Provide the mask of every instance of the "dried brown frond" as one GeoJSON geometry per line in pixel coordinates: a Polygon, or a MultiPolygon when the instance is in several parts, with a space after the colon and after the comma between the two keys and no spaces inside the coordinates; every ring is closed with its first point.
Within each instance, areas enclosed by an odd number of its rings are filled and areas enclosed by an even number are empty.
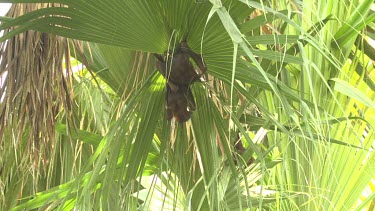
{"type": "MultiPolygon", "coordinates": [[[[21,140],[26,138],[27,142],[27,154],[30,158],[35,160],[37,165],[41,162],[47,165],[49,152],[53,152],[55,135],[55,124],[57,116],[61,109],[65,109],[67,118],[70,118],[71,101],[72,97],[71,70],[69,48],[68,42],[66,38],[44,33],[33,31],[28,31],[12,38],[0,44],[0,57],[1,61],[0,66],[0,126],[0,143],[8,142],[9,143],[20,144],[21,140]],[[11,137],[11,140],[5,140],[5,137],[11,137]]],[[[13,4],[7,15],[10,17],[17,17],[40,8],[51,7],[58,7],[58,4],[13,4]]],[[[4,32],[4,34],[8,33],[12,28],[4,32]]]]}

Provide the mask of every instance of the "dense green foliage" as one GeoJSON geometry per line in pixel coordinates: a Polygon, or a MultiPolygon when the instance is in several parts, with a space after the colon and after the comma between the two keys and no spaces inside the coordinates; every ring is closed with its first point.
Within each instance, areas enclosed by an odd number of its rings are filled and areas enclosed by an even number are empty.
{"type": "Polygon", "coordinates": [[[44,3],[28,12],[21,4],[13,7],[18,15],[1,18],[0,30],[7,30],[2,37],[0,75],[6,82],[0,88],[0,97],[5,95],[0,104],[0,139],[0,209],[95,210],[307,210],[347,210],[372,206],[373,194],[357,202],[375,175],[375,156],[372,151],[375,120],[374,47],[368,43],[369,38],[375,39],[373,1],[289,1],[205,0],[162,0],[158,1],[136,0],[43,0],[0,0],[8,3],[44,3]],[[152,53],[161,54],[174,47],[186,36],[191,49],[203,55],[208,68],[206,80],[192,84],[197,107],[190,121],[182,125],[165,119],[165,80],[155,68],[152,53]],[[74,62],[85,65],[82,71],[69,76],[62,67],[71,71],[69,57],[75,58],[74,62]],[[27,30],[34,30],[39,32],[22,36],[27,30]]]}

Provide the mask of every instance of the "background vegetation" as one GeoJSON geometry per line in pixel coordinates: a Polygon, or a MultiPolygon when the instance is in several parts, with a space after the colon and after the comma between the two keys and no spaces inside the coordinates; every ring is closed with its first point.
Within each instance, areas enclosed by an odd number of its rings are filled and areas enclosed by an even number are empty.
{"type": "Polygon", "coordinates": [[[163,0],[157,1],[135,0],[120,1],[114,0],[0,0],[6,3],[15,3],[6,16],[1,18],[0,30],[6,30],[1,38],[0,91],[0,210],[55,210],[247,210],[329,210],[372,209],[375,197],[373,185],[375,156],[373,152],[375,114],[374,49],[370,43],[374,36],[374,2],[369,0],[309,1],[186,0],[163,0]],[[185,35],[193,51],[203,55],[208,68],[207,80],[192,85],[197,107],[190,121],[182,125],[165,119],[165,80],[154,67],[152,53],[163,53],[181,41],[185,35]],[[73,72],[74,66],[83,67],[81,72],[73,72]],[[364,196],[366,188],[371,190],[364,196]]]}

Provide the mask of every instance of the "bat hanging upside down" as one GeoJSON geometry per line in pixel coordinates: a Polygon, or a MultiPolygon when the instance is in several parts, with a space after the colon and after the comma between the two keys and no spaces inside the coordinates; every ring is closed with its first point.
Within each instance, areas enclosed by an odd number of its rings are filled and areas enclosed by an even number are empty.
{"type": "Polygon", "coordinates": [[[194,53],[189,47],[185,41],[183,41],[172,54],[166,54],[166,60],[160,54],[153,54],[157,59],[155,62],[155,66],[167,81],[166,102],[167,119],[169,120],[173,118],[177,121],[182,123],[190,119],[192,113],[196,108],[194,97],[189,86],[194,82],[199,81],[202,74],[206,72],[207,68],[201,55],[194,53]],[[196,63],[201,72],[199,75],[190,61],[190,57],[196,63]]]}

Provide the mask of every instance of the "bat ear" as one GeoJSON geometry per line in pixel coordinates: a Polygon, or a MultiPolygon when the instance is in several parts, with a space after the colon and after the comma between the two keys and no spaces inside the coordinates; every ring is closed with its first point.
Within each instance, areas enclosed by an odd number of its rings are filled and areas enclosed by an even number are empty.
{"type": "Polygon", "coordinates": [[[158,54],[154,53],[153,54],[160,62],[164,62],[164,60],[162,56],[158,54]]]}
{"type": "Polygon", "coordinates": [[[168,108],[166,110],[166,118],[167,120],[171,120],[173,116],[172,110],[168,108]]]}

